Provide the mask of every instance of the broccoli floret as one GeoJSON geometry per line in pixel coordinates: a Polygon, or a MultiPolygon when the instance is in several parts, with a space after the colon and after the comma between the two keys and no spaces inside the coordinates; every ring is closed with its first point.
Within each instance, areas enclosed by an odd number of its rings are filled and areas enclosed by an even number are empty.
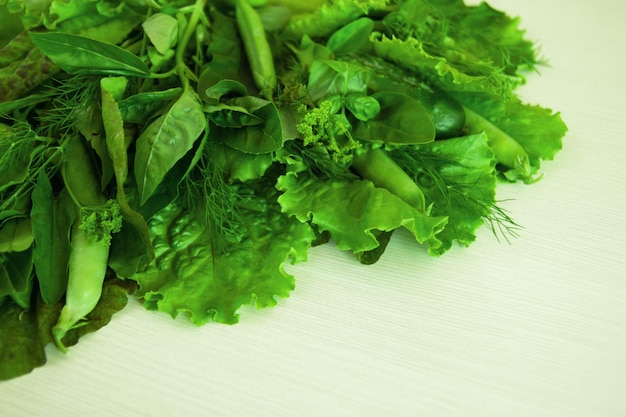
{"type": "Polygon", "coordinates": [[[109,200],[106,204],[99,206],[82,207],[80,210],[80,229],[84,231],[87,236],[90,243],[109,246],[111,242],[111,235],[120,231],[122,226],[122,216],[120,212],[120,206],[118,202],[114,200],[109,200]]]}

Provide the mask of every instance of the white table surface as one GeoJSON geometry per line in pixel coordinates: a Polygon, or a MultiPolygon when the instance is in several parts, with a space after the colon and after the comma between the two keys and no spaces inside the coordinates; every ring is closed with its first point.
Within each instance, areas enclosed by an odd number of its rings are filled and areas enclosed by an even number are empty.
{"type": "Polygon", "coordinates": [[[311,250],[309,262],[288,269],[297,276],[297,287],[290,298],[281,300],[276,308],[260,311],[244,308],[240,323],[234,326],[212,324],[198,328],[181,319],[146,311],[135,300],[105,328],[84,338],[65,355],[50,347],[48,364],[26,376],[0,384],[0,416],[75,416],[348,417],[352,416],[435,417],[626,417],[626,90],[626,35],[622,25],[626,15],[626,2],[619,0],[574,1],[560,0],[493,0],[489,4],[520,17],[530,39],[538,40],[551,64],[519,91],[525,100],[560,110],[570,129],[558,159],[544,164],[545,179],[534,185],[500,186],[499,199],[516,198],[504,205],[525,228],[512,245],[498,243],[485,228],[471,248],[455,248],[440,259],[426,257],[405,234],[396,235],[383,259],[374,266],[363,266],[330,245],[311,250]]]}

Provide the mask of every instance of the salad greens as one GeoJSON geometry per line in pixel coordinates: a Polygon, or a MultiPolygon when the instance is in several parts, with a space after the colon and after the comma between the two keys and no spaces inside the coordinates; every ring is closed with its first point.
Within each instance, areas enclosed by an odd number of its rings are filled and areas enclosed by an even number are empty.
{"type": "Polygon", "coordinates": [[[496,200],[496,185],[509,182],[538,180],[541,162],[555,158],[567,129],[557,112],[521,101],[514,91],[541,62],[534,45],[519,27],[520,21],[484,3],[469,7],[461,0],[340,0],[300,2],[287,0],[0,0],[0,305],[0,380],[18,377],[45,363],[45,347],[51,342],[64,351],[86,333],[105,325],[133,294],[148,308],[176,316],[182,312],[198,325],[209,322],[236,323],[241,305],[272,306],[294,289],[294,277],[285,271],[285,264],[306,261],[308,248],[333,240],[339,250],[351,251],[359,262],[370,264],[380,259],[394,231],[402,227],[415,237],[417,249],[439,257],[456,243],[466,247],[476,239],[476,230],[484,225],[506,238],[519,227],[496,200]]]}

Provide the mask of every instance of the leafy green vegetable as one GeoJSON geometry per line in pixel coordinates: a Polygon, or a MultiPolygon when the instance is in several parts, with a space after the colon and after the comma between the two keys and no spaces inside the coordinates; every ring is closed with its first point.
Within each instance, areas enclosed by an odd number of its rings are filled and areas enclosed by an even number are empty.
{"type": "Polygon", "coordinates": [[[333,240],[339,250],[351,251],[359,263],[371,264],[381,259],[396,229],[405,229],[415,237],[415,248],[440,257],[454,245],[469,246],[484,224],[499,238],[515,236],[519,227],[495,198],[498,179],[531,183],[541,178],[541,162],[555,158],[568,129],[557,112],[521,101],[514,90],[541,61],[519,25],[520,21],[485,4],[466,6],[462,0],[339,0],[299,2],[291,0],[256,1],[190,0],[49,0],[34,2],[0,1],[0,272],[0,379],[12,379],[46,363],[44,347],[53,342],[64,352],[83,334],[103,326],[126,304],[129,293],[141,300],[146,308],[176,316],[182,313],[199,325],[209,322],[236,323],[241,306],[269,307],[292,292],[296,279],[285,271],[285,263],[306,261],[309,247],[333,240]]]}
{"type": "Polygon", "coordinates": [[[137,76],[145,76],[149,74],[149,70],[142,60],[136,56],[114,45],[75,35],[56,32],[30,33],[30,38],[39,49],[57,65],[70,74],[111,74],[137,76]]]}
{"type": "Polygon", "coordinates": [[[145,202],[153,193],[166,174],[174,165],[180,159],[192,148],[194,143],[206,128],[206,119],[196,94],[186,89],[166,112],[147,126],[137,139],[134,166],[134,173],[140,195],[141,203],[145,202]]]}

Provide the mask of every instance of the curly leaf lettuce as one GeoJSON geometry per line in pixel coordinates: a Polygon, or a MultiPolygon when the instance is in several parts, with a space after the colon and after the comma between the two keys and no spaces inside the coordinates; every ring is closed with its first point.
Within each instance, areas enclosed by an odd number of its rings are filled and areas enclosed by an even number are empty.
{"type": "Polygon", "coordinates": [[[372,38],[376,53],[407,69],[420,74],[445,91],[457,91],[490,92],[496,95],[505,95],[524,80],[519,71],[526,69],[533,69],[538,62],[533,44],[524,38],[524,32],[518,28],[519,20],[494,9],[485,3],[474,7],[466,6],[462,0],[444,1],[407,0],[385,17],[384,22],[388,30],[387,34],[374,34],[372,38]]]}
{"type": "MultiPolygon", "coordinates": [[[[497,127],[499,131],[508,136],[522,147],[527,155],[531,173],[536,173],[540,167],[541,160],[553,160],[555,156],[562,148],[562,140],[568,129],[558,112],[554,112],[550,109],[536,105],[530,105],[522,102],[516,95],[512,95],[505,100],[495,98],[485,94],[454,94],[455,98],[468,109],[479,115],[488,123],[497,127]]],[[[474,134],[481,130],[483,123],[479,123],[478,126],[468,125],[468,130],[474,134]]],[[[516,179],[516,173],[511,171],[508,175],[512,179],[516,179]]],[[[492,141],[499,138],[491,137],[492,141]]]]}
{"type": "MultiPolygon", "coordinates": [[[[284,36],[295,39],[301,39],[305,34],[311,37],[317,37],[328,36],[341,27],[373,11],[382,9],[390,3],[390,0],[330,0],[325,2],[317,0],[312,2],[307,2],[313,9],[304,14],[296,14],[290,21],[283,34],[284,36]]],[[[304,2],[299,2],[296,6],[294,1],[284,0],[278,0],[277,3],[285,5],[293,11],[298,12],[300,7],[303,7],[304,2]]]]}
{"type": "Polygon", "coordinates": [[[475,232],[485,221],[494,215],[495,206],[496,174],[493,153],[485,133],[435,142],[415,147],[405,147],[391,151],[391,156],[419,185],[425,195],[427,203],[432,206],[431,216],[447,216],[448,221],[443,230],[436,235],[442,243],[439,247],[431,247],[429,251],[431,255],[440,255],[450,249],[455,241],[464,246],[471,244],[476,238],[475,232]]]}
{"type": "Polygon", "coordinates": [[[403,227],[410,231],[419,243],[425,243],[433,249],[442,245],[437,236],[447,222],[446,216],[432,217],[415,208],[384,188],[375,187],[371,181],[363,180],[330,180],[322,182],[304,174],[291,172],[279,178],[277,186],[283,193],[278,199],[283,211],[303,222],[311,221],[321,232],[329,232],[339,249],[352,251],[357,254],[375,249],[380,244],[377,238],[377,232],[387,232],[403,227]]]}
{"type": "Polygon", "coordinates": [[[138,295],[144,298],[146,308],[166,312],[175,317],[180,313],[186,313],[194,324],[200,325],[213,320],[220,323],[233,324],[238,321],[237,309],[252,302],[258,309],[276,305],[276,297],[287,297],[295,286],[294,277],[284,272],[284,265],[290,258],[292,263],[305,261],[314,236],[310,226],[284,216],[275,208],[268,207],[263,210],[248,210],[243,217],[248,233],[242,234],[237,241],[222,250],[214,243],[212,233],[195,218],[192,212],[186,211],[176,203],[172,203],[152,218],[150,225],[157,260],[145,271],[134,276],[140,287],[138,295]]]}

